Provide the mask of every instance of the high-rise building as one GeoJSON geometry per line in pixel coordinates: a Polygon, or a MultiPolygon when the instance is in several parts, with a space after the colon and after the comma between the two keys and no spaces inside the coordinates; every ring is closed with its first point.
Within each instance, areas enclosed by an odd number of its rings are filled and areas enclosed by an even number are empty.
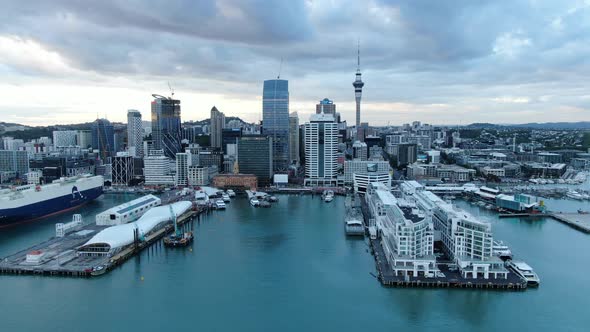
{"type": "Polygon", "coordinates": [[[153,95],[155,99],[151,102],[151,112],[152,136],[155,150],[163,150],[165,155],[170,158],[176,158],[176,153],[181,152],[181,115],[180,100],[176,100],[169,97],[165,97],[158,95],[153,95]]]}
{"type": "Polygon", "coordinates": [[[415,144],[411,144],[407,143],[409,144],[402,144],[398,145],[398,151],[397,156],[398,166],[407,165],[414,163],[417,159],[417,145],[415,144]]]}
{"type": "Polygon", "coordinates": [[[222,132],[225,127],[225,115],[221,112],[214,106],[211,110],[210,123],[211,128],[210,129],[210,142],[211,147],[216,148],[222,148],[223,143],[222,136],[222,132]]]}
{"type": "Polygon", "coordinates": [[[368,156],[368,151],[367,144],[363,142],[359,141],[355,141],[353,144],[353,158],[361,160],[366,161],[368,156]]]}
{"type": "Polygon", "coordinates": [[[268,136],[272,137],[273,147],[273,166],[275,171],[283,171],[288,169],[290,156],[289,151],[289,101],[288,80],[274,79],[264,81],[263,94],[263,127],[262,134],[268,136]]]}
{"type": "Polygon", "coordinates": [[[114,141],[114,129],[112,124],[108,120],[104,119],[97,119],[92,125],[92,148],[98,150],[100,158],[104,161],[109,157],[114,156],[114,150],[115,146],[114,141]]]}
{"type": "Polygon", "coordinates": [[[86,149],[92,145],[92,131],[90,130],[78,130],[76,136],[77,134],[77,145],[84,149],[86,149]]]}
{"type": "Polygon", "coordinates": [[[305,185],[337,185],[336,179],[338,164],[338,126],[332,114],[327,114],[322,113],[318,114],[313,114],[310,118],[310,122],[305,124],[304,128],[305,142],[305,185]]]}
{"type": "Polygon", "coordinates": [[[126,147],[127,137],[127,130],[126,126],[122,126],[118,125],[119,126],[114,126],[114,151],[115,153],[124,151],[126,147]]]}
{"type": "Polygon", "coordinates": [[[242,128],[226,128],[222,130],[222,149],[225,154],[228,154],[228,144],[237,144],[237,143],[239,139],[242,135],[242,128]]]}
{"type": "Polygon", "coordinates": [[[270,184],[271,177],[273,176],[273,145],[271,136],[253,135],[249,136],[243,136],[239,139],[238,146],[238,164],[239,172],[243,174],[252,174],[256,176],[258,180],[258,184],[262,186],[266,186],[270,184]]]}
{"type": "Polygon", "coordinates": [[[65,147],[76,146],[77,144],[77,131],[73,130],[64,130],[62,131],[53,131],[53,141],[54,147],[65,147]]]}
{"type": "Polygon", "coordinates": [[[357,69],[355,81],[353,83],[354,88],[355,92],[356,110],[356,122],[355,122],[357,133],[357,140],[363,140],[364,138],[362,133],[361,124],[361,105],[362,89],[364,85],[361,78],[360,63],[360,44],[357,53],[357,69]]]}
{"type": "Polygon", "coordinates": [[[290,163],[292,164],[299,165],[300,159],[299,154],[300,156],[299,133],[299,121],[297,112],[292,112],[289,117],[289,143],[290,163]]]}
{"type": "Polygon", "coordinates": [[[128,149],[131,156],[141,158],[143,157],[143,135],[142,116],[140,112],[136,110],[128,110],[127,117],[127,131],[128,149]]]}
{"type": "Polygon", "coordinates": [[[335,116],[336,119],[336,106],[333,102],[333,101],[327,98],[325,98],[319,102],[316,106],[316,114],[324,113],[327,114],[331,114],[335,116]]]}
{"type": "Polygon", "coordinates": [[[184,186],[188,185],[188,169],[191,165],[191,161],[190,152],[186,152],[182,153],[176,153],[176,175],[175,182],[176,186],[184,186]]]}

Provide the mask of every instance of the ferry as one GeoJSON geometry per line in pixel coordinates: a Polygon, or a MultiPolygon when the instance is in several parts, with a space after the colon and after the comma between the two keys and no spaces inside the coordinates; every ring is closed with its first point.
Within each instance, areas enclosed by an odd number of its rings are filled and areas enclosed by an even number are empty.
{"type": "Polygon", "coordinates": [[[26,185],[0,190],[0,227],[3,227],[71,210],[97,198],[103,194],[104,177],[100,176],[93,176],[88,174],[67,178],[63,177],[49,184],[41,185],[26,185]]]}
{"type": "Polygon", "coordinates": [[[492,249],[494,255],[505,261],[509,259],[512,259],[512,253],[508,246],[501,241],[493,241],[493,245],[492,249]]]}
{"type": "Polygon", "coordinates": [[[584,196],[576,191],[568,191],[566,194],[567,197],[577,200],[583,200],[584,198],[584,196]]]}
{"type": "Polygon", "coordinates": [[[353,236],[364,236],[364,228],[363,223],[359,220],[354,219],[356,220],[347,220],[345,223],[345,231],[346,235],[353,236]]]}
{"type": "Polygon", "coordinates": [[[519,276],[526,281],[528,286],[538,286],[540,283],[540,279],[530,266],[524,262],[520,261],[515,261],[507,260],[506,266],[519,276]]]}

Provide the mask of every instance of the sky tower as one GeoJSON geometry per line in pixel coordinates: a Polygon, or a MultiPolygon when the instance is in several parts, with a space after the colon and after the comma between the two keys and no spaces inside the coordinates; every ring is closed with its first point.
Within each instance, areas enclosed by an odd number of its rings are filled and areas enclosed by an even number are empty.
{"type": "Polygon", "coordinates": [[[360,105],[362,93],[362,89],[364,85],[361,79],[360,62],[360,41],[357,50],[357,65],[356,78],[353,84],[355,90],[356,110],[356,131],[357,135],[356,139],[364,142],[364,136],[362,132],[360,120],[360,105]]]}

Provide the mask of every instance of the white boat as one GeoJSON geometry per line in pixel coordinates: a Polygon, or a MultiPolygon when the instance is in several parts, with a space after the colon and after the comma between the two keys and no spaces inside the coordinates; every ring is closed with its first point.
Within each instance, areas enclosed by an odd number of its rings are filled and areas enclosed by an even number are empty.
{"type": "Polygon", "coordinates": [[[260,201],[256,198],[254,197],[250,199],[250,204],[255,207],[258,207],[260,205],[260,201]]]}
{"type": "Polygon", "coordinates": [[[354,219],[350,220],[345,221],[345,229],[346,235],[355,236],[364,236],[364,228],[363,223],[359,220],[354,219]]]}
{"type": "Polygon", "coordinates": [[[583,200],[584,198],[581,194],[576,191],[568,191],[566,194],[567,197],[577,200],[583,200]]]}
{"type": "Polygon", "coordinates": [[[331,202],[334,198],[334,192],[331,190],[327,190],[323,192],[323,198],[325,202],[331,202]]]}
{"type": "Polygon", "coordinates": [[[224,193],[223,195],[222,193],[222,200],[226,203],[231,201],[230,197],[229,195],[224,193]]]}
{"type": "Polygon", "coordinates": [[[504,260],[511,259],[512,257],[512,253],[508,246],[501,241],[494,241],[493,244],[493,254],[504,260]]]}
{"type": "Polygon", "coordinates": [[[228,189],[226,192],[229,197],[235,197],[236,195],[236,194],[232,189],[228,189]]]}
{"type": "Polygon", "coordinates": [[[530,266],[524,262],[520,261],[514,261],[508,260],[506,266],[519,276],[526,281],[529,286],[538,286],[540,283],[540,279],[530,266]]]}
{"type": "Polygon", "coordinates": [[[226,205],[224,201],[220,199],[219,199],[215,201],[215,205],[216,209],[225,209],[226,207],[226,205]]]}

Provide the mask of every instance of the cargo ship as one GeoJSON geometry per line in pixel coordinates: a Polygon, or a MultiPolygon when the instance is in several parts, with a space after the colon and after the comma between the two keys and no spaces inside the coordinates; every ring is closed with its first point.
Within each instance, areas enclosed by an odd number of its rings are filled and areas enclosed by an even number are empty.
{"type": "Polygon", "coordinates": [[[0,228],[23,222],[30,221],[46,216],[63,212],[70,210],[95,199],[102,195],[103,191],[104,178],[101,176],[93,176],[88,174],[67,178],[61,178],[45,185],[26,185],[0,190],[0,228]]]}

